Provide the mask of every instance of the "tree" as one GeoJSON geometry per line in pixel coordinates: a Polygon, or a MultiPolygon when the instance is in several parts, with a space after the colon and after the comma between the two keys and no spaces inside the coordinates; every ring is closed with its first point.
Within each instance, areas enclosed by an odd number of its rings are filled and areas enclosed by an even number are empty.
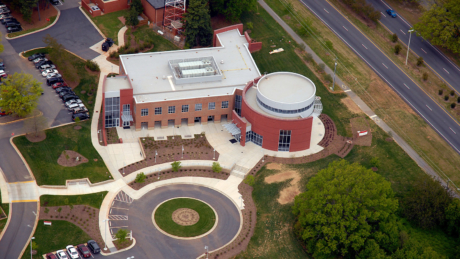
{"type": "Polygon", "coordinates": [[[124,243],[126,240],[126,236],[127,238],[128,231],[124,229],[119,229],[115,235],[115,236],[119,242],[120,243],[124,243]]]}
{"type": "Polygon", "coordinates": [[[6,111],[10,111],[17,116],[24,117],[32,112],[36,108],[38,104],[38,100],[43,90],[40,85],[42,85],[38,81],[34,79],[32,75],[23,73],[14,73],[11,77],[11,74],[7,79],[3,80],[3,83],[0,87],[0,107],[6,111]]]}
{"type": "Polygon", "coordinates": [[[210,3],[211,11],[213,15],[221,14],[225,16],[228,21],[234,22],[238,21],[243,13],[250,11],[255,9],[257,2],[256,0],[211,0],[210,3]]]}
{"type": "Polygon", "coordinates": [[[381,254],[380,249],[391,252],[396,250],[399,246],[399,232],[395,214],[398,207],[398,201],[394,197],[394,193],[389,182],[380,175],[356,163],[350,165],[345,159],[330,163],[328,167],[322,170],[308,182],[306,192],[296,196],[293,212],[297,217],[295,228],[296,232],[305,242],[308,250],[312,253],[314,258],[345,257],[358,255],[362,253],[362,259],[367,254],[381,254]]]}
{"type": "Polygon", "coordinates": [[[187,12],[183,15],[183,19],[185,22],[185,29],[186,43],[191,47],[199,45],[203,46],[207,46],[211,45],[213,36],[213,32],[211,26],[211,19],[208,6],[207,1],[203,0],[191,0],[187,12]]]}
{"type": "Polygon", "coordinates": [[[139,24],[138,13],[137,9],[131,8],[129,12],[124,16],[125,20],[125,24],[128,26],[132,26],[133,28],[139,24]]]}
{"type": "Polygon", "coordinates": [[[76,204],[82,204],[82,200],[81,196],[78,196],[76,200],[76,204]]]}
{"type": "Polygon", "coordinates": [[[176,161],[172,163],[171,162],[172,169],[174,172],[178,172],[179,170],[182,166],[181,167],[181,163],[180,161],[176,161]]]}
{"type": "Polygon", "coordinates": [[[62,45],[58,43],[56,39],[52,37],[49,34],[44,37],[43,41],[47,46],[48,54],[50,58],[56,65],[59,69],[63,77],[68,81],[75,82],[79,79],[78,72],[77,68],[71,62],[75,57],[66,50],[62,45]]]}
{"type": "Polygon", "coordinates": [[[58,214],[59,212],[59,217],[62,210],[62,208],[60,206],[57,210],[58,214]]]}
{"type": "Polygon", "coordinates": [[[38,137],[41,132],[47,127],[47,121],[46,117],[43,116],[38,114],[39,112],[38,110],[34,110],[36,114],[32,117],[26,120],[25,119],[24,125],[25,131],[28,133],[33,133],[35,137],[38,137]]]}
{"type": "Polygon", "coordinates": [[[448,233],[451,235],[458,237],[460,236],[460,200],[456,199],[454,199],[448,206],[445,212],[445,215],[447,223],[446,225],[448,233]]]}
{"type": "Polygon", "coordinates": [[[133,0],[131,3],[130,10],[135,9],[137,13],[137,15],[139,15],[143,13],[144,9],[143,4],[142,6],[141,0],[133,0]]]}
{"type": "Polygon", "coordinates": [[[38,246],[36,242],[34,241],[32,241],[32,250],[37,250],[38,248],[38,246]]]}
{"type": "Polygon", "coordinates": [[[432,5],[430,9],[423,14],[420,22],[414,25],[415,30],[423,37],[431,41],[432,44],[441,46],[449,49],[453,52],[456,53],[460,52],[460,19],[457,18],[460,16],[460,6],[458,0],[446,0],[444,1],[440,1],[432,5]]]}
{"type": "Polygon", "coordinates": [[[255,179],[253,175],[248,174],[244,180],[243,182],[250,186],[254,186],[255,182],[255,179]]]}
{"type": "Polygon", "coordinates": [[[38,0],[19,0],[20,6],[20,11],[23,16],[23,18],[26,22],[30,23],[32,22],[31,18],[33,13],[33,9],[37,4],[38,0]]]}
{"type": "Polygon", "coordinates": [[[452,198],[448,190],[447,190],[437,181],[427,175],[418,178],[415,182],[412,190],[402,201],[402,210],[406,218],[414,222],[421,227],[427,229],[431,229],[444,224],[446,219],[445,214],[447,208],[452,201],[452,198]]]}
{"type": "Polygon", "coordinates": [[[394,259],[425,259],[442,258],[446,258],[440,255],[429,246],[423,245],[420,243],[411,238],[409,238],[405,244],[393,254],[391,258],[394,259]]]}
{"type": "Polygon", "coordinates": [[[213,172],[218,173],[219,173],[223,170],[222,169],[221,165],[217,162],[213,162],[212,167],[213,172]]]}
{"type": "Polygon", "coordinates": [[[145,181],[146,177],[144,173],[142,172],[141,172],[137,174],[135,180],[135,182],[140,183],[146,182],[145,181]]]}

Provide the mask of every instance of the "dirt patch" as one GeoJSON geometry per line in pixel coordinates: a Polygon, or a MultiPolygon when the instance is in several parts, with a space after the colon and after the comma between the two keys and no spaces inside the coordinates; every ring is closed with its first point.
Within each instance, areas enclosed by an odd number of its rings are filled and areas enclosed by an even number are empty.
{"type": "Polygon", "coordinates": [[[190,226],[196,224],[199,220],[200,218],[198,213],[194,210],[187,208],[182,208],[175,210],[172,214],[172,220],[179,225],[184,226],[190,226]]]}
{"type": "MultiPolygon", "coordinates": [[[[34,6],[30,24],[23,19],[21,12],[20,14],[19,10],[15,10],[11,8],[11,15],[17,19],[21,24],[21,27],[25,30],[40,28],[50,24],[50,21],[47,21],[53,16],[57,16],[57,9],[50,5],[48,5],[48,8],[42,8],[46,6],[42,4],[40,9],[40,21],[37,9],[34,6]]],[[[9,3],[8,6],[10,7],[9,3]]]]}
{"type": "Polygon", "coordinates": [[[25,135],[27,139],[31,142],[40,142],[46,139],[46,134],[43,130],[43,132],[39,132],[38,134],[33,133],[31,134],[27,134],[25,135]]]}
{"type": "Polygon", "coordinates": [[[301,193],[297,185],[293,186],[291,186],[284,189],[280,191],[280,197],[276,200],[282,205],[290,203],[294,201],[295,197],[301,193]]]}
{"type": "Polygon", "coordinates": [[[122,16],[118,17],[118,18],[121,22],[121,23],[125,25],[125,21],[126,21],[124,17],[122,16]]]}
{"type": "Polygon", "coordinates": [[[362,113],[362,111],[351,98],[347,97],[346,98],[342,98],[341,101],[351,112],[357,114],[362,113]]]}
{"type": "Polygon", "coordinates": [[[281,205],[287,204],[294,201],[295,196],[296,196],[301,193],[300,192],[298,185],[298,181],[299,182],[301,178],[299,173],[298,172],[294,170],[290,170],[266,177],[264,181],[269,184],[276,182],[282,182],[291,179],[290,186],[281,190],[280,192],[280,196],[277,200],[281,205]]]}
{"type": "Polygon", "coordinates": [[[79,126],[75,126],[74,128],[75,130],[79,130],[83,127],[79,126]]]}
{"type": "Polygon", "coordinates": [[[295,179],[292,181],[296,180],[295,181],[290,183],[293,184],[297,183],[300,179],[300,177],[297,171],[289,170],[291,171],[287,171],[280,173],[279,173],[266,177],[264,181],[269,184],[276,182],[281,182],[285,181],[289,179],[295,179]]]}
{"type": "Polygon", "coordinates": [[[113,241],[113,243],[117,249],[117,250],[121,250],[122,249],[127,248],[132,245],[133,241],[134,240],[127,239],[122,243],[121,243],[118,241],[117,240],[113,241]]]}
{"type": "Polygon", "coordinates": [[[88,159],[84,157],[80,154],[74,151],[70,150],[67,150],[63,151],[57,161],[58,164],[65,167],[73,167],[83,163],[87,163],[88,161],[88,159]]]}
{"type": "MultiPolygon", "coordinates": [[[[385,139],[387,142],[393,142],[394,140],[394,139],[390,137],[385,139]]],[[[428,138],[430,138],[429,135],[428,138]]]]}
{"type": "Polygon", "coordinates": [[[272,170],[281,170],[282,168],[282,164],[276,163],[271,163],[267,165],[267,169],[272,170]]]}
{"type": "Polygon", "coordinates": [[[353,135],[353,143],[356,145],[367,146],[371,146],[372,142],[372,136],[371,129],[365,117],[358,117],[350,119],[353,135]],[[368,131],[367,135],[363,136],[358,136],[358,131],[368,131]]]}

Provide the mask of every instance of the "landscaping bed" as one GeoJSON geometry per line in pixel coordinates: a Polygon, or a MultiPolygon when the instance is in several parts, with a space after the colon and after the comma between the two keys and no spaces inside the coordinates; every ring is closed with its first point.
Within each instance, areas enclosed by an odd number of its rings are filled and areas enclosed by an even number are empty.
{"type": "MultiPolygon", "coordinates": [[[[106,128],[107,140],[107,144],[115,144],[119,143],[119,137],[117,133],[117,131],[115,127],[110,127],[112,128],[106,128]]],[[[101,115],[102,117],[102,112],[101,115]]]]}
{"type": "Polygon", "coordinates": [[[146,173],[146,178],[144,183],[138,183],[134,181],[128,184],[130,187],[136,190],[138,190],[147,185],[151,183],[165,180],[174,178],[190,176],[197,177],[201,177],[214,178],[222,180],[227,180],[230,174],[229,170],[224,169],[219,173],[214,172],[208,167],[185,167],[176,172],[172,171],[171,169],[160,172],[160,179],[158,179],[158,172],[151,174],[146,173]]]}
{"type": "Polygon", "coordinates": [[[81,195],[68,195],[64,196],[58,195],[44,195],[40,196],[40,206],[57,206],[80,205],[87,205],[94,208],[99,209],[102,204],[102,202],[108,192],[104,191],[105,192],[100,192],[96,193],[81,195]]]}
{"type": "Polygon", "coordinates": [[[8,203],[2,203],[1,193],[1,189],[0,192],[0,234],[8,221],[9,205],[8,203]]]}
{"type": "Polygon", "coordinates": [[[207,140],[204,134],[198,134],[192,139],[182,139],[179,135],[174,138],[168,135],[167,140],[156,140],[152,137],[141,138],[141,143],[146,157],[144,160],[128,165],[123,168],[119,169],[119,172],[127,175],[143,168],[159,164],[183,160],[213,160],[217,161],[219,157],[219,153],[213,149],[207,140]],[[158,154],[156,157],[156,164],[155,161],[155,157],[156,151],[158,154]],[[182,146],[184,150],[182,157],[182,146]]]}
{"type": "MultiPolygon", "coordinates": [[[[23,30],[19,32],[9,33],[7,37],[13,38],[25,34],[39,30],[49,26],[51,24],[56,20],[58,12],[57,9],[49,4],[47,8],[40,8],[40,21],[38,12],[36,8],[32,8],[33,10],[31,18],[31,23],[24,21],[22,14],[18,11],[11,9],[11,15],[19,21],[23,30]]],[[[45,6],[42,3],[41,7],[45,6]]]]}

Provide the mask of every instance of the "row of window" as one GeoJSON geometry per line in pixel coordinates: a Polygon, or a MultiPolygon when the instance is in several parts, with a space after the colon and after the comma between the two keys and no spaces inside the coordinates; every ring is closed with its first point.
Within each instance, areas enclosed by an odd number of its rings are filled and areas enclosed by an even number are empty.
{"type": "MultiPolygon", "coordinates": [[[[176,113],[176,106],[169,106],[168,109],[168,114],[171,114],[176,113]]],[[[161,115],[162,113],[162,107],[155,107],[154,111],[155,111],[154,115],[161,115]]],[[[148,108],[144,108],[146,109],[141,109],[141,116],[148,116],[149,112],[148,108]]],[[[209,102],[208,105],[208,110],[214,110],[216,106],[215,107],[215,102],[209,102]]],[[[223,101],[220,108],[224,109],[229,107],[229,102],[227,101],[223,101]]],[[[189,105],[182,105],[182,109],[180,110],[184,113],[189,111],[189,105]]],[[[195,111],[202,111],[202,105],[203,104],[199,103],[195,105],[195,111]]]]}
{"type": "Polygon", "coordinates": [[[290,110],[286,110],[274,108],[264,103],[257,97],[257,102],[265,108],[269,110],[277,113],[288,114],[295,114],[303,112],[307,110],[312,107],[313,103],[305,107],[300,109],[290,110]]]}
{"type": "Polygon", "coordinates": [[[263,136],[260,135],[255,132],[251,131],[247,131],[249,132],[246,132],[246,142],[252,142],[257,145],[262,146],[263,142],[263,136]]]}
{"type": "Polygon", "coordinates": [[[278,151],[289,151],[290,147],[291,137],[291,130],[280,130],[279,141],[278,151]]]}

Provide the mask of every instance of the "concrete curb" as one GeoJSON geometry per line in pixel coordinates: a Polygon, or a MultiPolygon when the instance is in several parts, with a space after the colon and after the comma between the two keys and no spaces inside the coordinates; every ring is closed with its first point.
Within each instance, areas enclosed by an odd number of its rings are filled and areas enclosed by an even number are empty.
{"type": "Polygon", "coordinates": [[[13,203],[9,202],[9,213],[7,218],[7,222],[2,231],[0,234],[0,240],[1,240],[9,225],[12,212],[12,204],[13,203]]]}
{"type": "Polygon", "coordinates": [[[53,5],[53,6],[58,12],[57,16],[54,22],[51,24],[41,29],[28,33],[20,35],[16,37],[8,37],[8,34],[5,35],[5,38],[8,40],[17,39],[26,36],[43,31],[55,25],[59,19],[61,14],[61,12],[57,7],[53,5]]]}
{"type": "MultiPolygon", "coordinates": [[[[2,199],[0,202],[1,203],[10,203],[9,198],[8,183],[5,176],[3,171],[1,167],[0,169],[0,190],[1,190],[5,191],[2,194],[2,199]]],[[[1,235],[0,238],[1,240],[1,235]]]]}
{"type": "Polygon", "coordinates": [[[0,125],[6,125],[22,121],[30,119],[36,117],[42,116],[44,114],[40,111],[41,112],[37,115],[30,117],[20,119],[4,123],[0,123],[0,125]]]}
{"type": "Polygon", "coordinates": [[[25,251],[28,246],[30,241],[33,236],[36,230],[38,223],[39,219],[40,203],[38,200],[37,205],[37,209],[35,223],[32,231],[28,239],[29,241],[28,243],[26,243],[23,249],[20,254],[19,258],[23,258],[22,257],[25,251]]]}
{"type": "Polygon", "coordinates": [[[111,253],[105,253],[101,251],[101,254],[104,256],[109,256],[122,252],[126,251],[134,247],[136,243],[136,239],[135,238],[131,238],[133,239],[133,245],[132,243],[129,247],[119,250],[116,251],[111,253]]]}
{"type": "Polygon", "coordinates": [[[80,10],[85,16],[92,24],[95,28],[105,40],[108,37],[106,36],[102,33],[102,32],[96,25],[92,20],[86,13],[83,9],[81,5],[79,7],[80,10]]]}
{"type": "MultiPolygon", "coordinates": [[[[20,151],[19,150],[15,144],[14,145],[13,139],[20,136],[24,136],[26,134],[19,134],[21,135],[16,135],[12,137],[10,137],[10,143],[13,147],[17,153],[20,157],[27,169],[29,173],[32,178],[33,181],[37,181],[36,180],[27,162],[20,151]]],[[[37,186],[38,188],[38,185],[37,186]]],[[[37,190],[38,192],[38,189],[37,190]]]]}

